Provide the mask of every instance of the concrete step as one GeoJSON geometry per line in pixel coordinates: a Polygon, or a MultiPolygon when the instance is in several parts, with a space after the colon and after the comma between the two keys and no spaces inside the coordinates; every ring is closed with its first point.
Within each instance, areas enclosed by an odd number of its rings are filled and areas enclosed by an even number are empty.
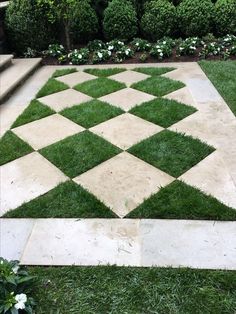
{"type": "Polygon", "coordinates": [[[38,67],[41,61],[41,58],[34,58],[30,59],[13,59],[12,62],[12,66],[11,66],[3,71],[0,75],[0,103],[1,103],[13,92],[16,87],[23,83],[26,78],[38,67]]]}
{"type": "Polygon", "coordinates": [[[12,64],[13,55],[0,55],[0,72],[7,68],[8,67],[12,64]]]}

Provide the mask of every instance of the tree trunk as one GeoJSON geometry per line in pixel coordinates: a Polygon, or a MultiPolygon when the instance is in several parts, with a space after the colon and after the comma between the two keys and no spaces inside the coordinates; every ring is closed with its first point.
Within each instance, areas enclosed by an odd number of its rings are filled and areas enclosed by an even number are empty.
{"type": "Polygon", "coordinates": [[[63,22],[64,26],[65,37],[66,43],[66,47],[68,51],[69,51],[71,47],[70,34],[70,27],[68,21],[64,20],[63,22]]]}

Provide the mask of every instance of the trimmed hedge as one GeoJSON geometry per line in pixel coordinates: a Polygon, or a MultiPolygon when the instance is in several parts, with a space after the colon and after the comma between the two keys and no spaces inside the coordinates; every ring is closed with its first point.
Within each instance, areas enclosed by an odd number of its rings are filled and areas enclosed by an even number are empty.
{"type": "Polygon", "coordinates": [[[149,39],[154,41],[159,39],[165,36],[170,36],[172,33],[175,25],[176,19],[176,9],[174,5],[167,0],[157,0],[149,2],[145,6],[145,12],[142,18],[141,23],[141,29],[144,35],[149,39]]]}
{"type": "Polygon", "coordinates": [[[197,36],[201,37],[211,32],[212,26],[214,7],[211,0],[183,0],[177,8],[178,19],[178,23],[180,30],[181,34],[187,37],[190,36],[197,36]]]}
{"type": "Polygon", "coordinates": [[[229,33],[234,34],[236,34],[236,0],[218,0],[215,5],[214,20],[215,31],[217,35],[224,35],[229,33]]]}
{"type": "Polygon", "coordinates": [[[22,53],[26,51],[28,47],[37,50],[43,50],[47,48],[49,44],[55,40],[53,34],[56,33],[53,28],[52,24],[47,21],[45,12],[37,7],[35,0],[11,0],[6,12],[5,24],[8,40],[12,49],[13,50],[18,53],[22,53]]]}
{"type": "Polygon", "coordinates": [[[81,0],[77,2],[76,7],[76,17],[72,24],[72,30],[74,42],[86,42],[95,38],[98,33],[99,27],[98,22],[98,18],[95,11],[87,0],[81,0]]]}
{"type": "Polygon", "coordinates": [[[108,40],[116,39],[123,39],[127,40],[133,38],[137,33],[138,29],[137,22],[138,24],[137,15],[134,6],[127,0],[112,0],[108,5],[104,12],[103,29],[105,38],[108,40]]]}

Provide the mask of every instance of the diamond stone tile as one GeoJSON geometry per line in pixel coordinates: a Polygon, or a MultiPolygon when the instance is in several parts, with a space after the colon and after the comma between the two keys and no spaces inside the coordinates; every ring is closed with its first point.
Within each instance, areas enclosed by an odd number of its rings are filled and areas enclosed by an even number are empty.
{"type": "Polygon", "coordinates": [[[73,89],[67,89],[67,90],[52,94],[38,99],[41,102],[47,105],[56,111],[60,111],[66,108],[74,106],[84,102],[86,102],[92,99],[91,97],[73,89]]]}
{"type": "Polygon", "coordinates": [[[103,163],[78,177],[74,179],[75,182],[83,186],[96,196],[115,212],[118,216],[123,217],[135,208],[152,194],[158,191],[162,185],[164,186],[172,182],[174,178],[133,156],[126,152],[124,152],[103,163]]]}
{"type": "Polygon", "coordinates": [[[197,103],[194,100],[188,88],[189,87],[184,87],[182,88],[167,95],[166,95],[162,97],[170,100],[174,100],[187,105],[191,105],[195,107],[197,107],[197,103]]]}
{"type": "Polygon", "coordinates": [[[146,138],[156,133],[161,131],[163,128],[145,120],[128,113],[124,114],[109,120],[94,127],[89,130],[93,132],[109,141],[113,144],[125,150],[126,149],[146,138]]]}
{"type": "Polygon", "coordinates": [[[55,114],[48,117],[35,121],[13,129],[13,132],[25,141],[27,142],[36,150],[40,149],[56,142],[74,134],[81,132],[85,129],[84,128],[64,117],[58,114],[55,114]]]}
{"type": "Polygon", "coordinates": [[[140,105],[141,103],[149,101],[155,98],[157,98],[156,97],[146,93],[135,90],[131,88],[125,88],[125,89],[118,91],[102,97],[99,99],[102,101],[107,102],[113,105],[121,108],[126,111],[128,111],[132,108],[137,105],[140,105]]]}
{"type": "Polygon", "coordinates": [[[1,198],[1,203],[0,215],[4,214],[8,210],[16,208],[25,202],[27,202],[45,193],[54,188],[58,184],[67,180],[67,177],[58,169],[37,152],[34,152],[4,165],[0,167],[1,177],[0,176],[1,198]]]}
{"type": "Polygon", "coordinates": [[[71,88],[77,84],[78,84],[94,79],[96,79],[96,76],[83,72],[76,72],[67,75],[61,76],[56,78],[57,80],[62,82],[70,86],[71,88]]]}
{"type": "Polygon", "coordinates": [[[146,79],[151,76],[145,74],[129,70],[127,71],[110,76],[110,79],[116,80],[120,82],[124,83],[128,86],[132,85],[132,84],[146,79]]]}

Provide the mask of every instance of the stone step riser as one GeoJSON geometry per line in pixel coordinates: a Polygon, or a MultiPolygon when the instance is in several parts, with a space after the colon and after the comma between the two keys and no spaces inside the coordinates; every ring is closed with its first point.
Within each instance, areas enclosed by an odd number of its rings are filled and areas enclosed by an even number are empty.
{"type": "Polygon", "coordinates": [[[5,70],[12,65],[12,61],[13,55],[0,55],[0,73],[1,73],[5,70]]]}

